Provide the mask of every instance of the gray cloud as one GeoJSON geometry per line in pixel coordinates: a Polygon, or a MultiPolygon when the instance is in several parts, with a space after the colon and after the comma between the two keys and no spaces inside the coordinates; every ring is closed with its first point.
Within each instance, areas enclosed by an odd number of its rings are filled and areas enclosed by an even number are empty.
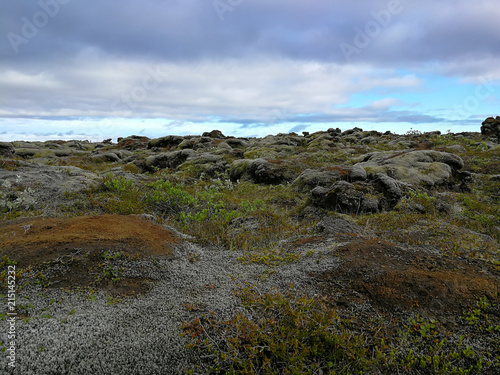
{"type": "MultiPolygon", "coordinates": [[[[297,59],[310,59],[342,63],[346,62],[339,45],[343,42],[354,45],[357,30],[374,34],[368,46],[358,55],[353,56],[354,60],[390,63],[408,62],[412,64],[429,61],[455,61],[460,58],[500,56],[500,27],[498,21],[500,10],[492,1],[422,1],[400,0],[396,15],[391,13],[386,0],[347,2],[324,0],[309,1],[301,0],[278,0],[271,2],[264,0],[243,1],[231,11],[224,13],[224,21],[220,20],[212,1],[174,1],[144,0],[139,2],[130,0],[88,1],[71,0],[66,4],[60,4],[56,13],[28,44],[19,46],[22,53],[15,55],[6,37],[2,38],[0,53],[4,60],[17,61],[35,57],[52,61],[61,57],[74,54],[84,48],[96,48],[117,56],[132,57],[141,56],[172,61],[195,60],[202,58],[241,58],[257,54],[274,55],[297,59]],[[379,31],[374,25],[379,24],[379,31]]],[[[1,34],[5,36],[11,31],[22,36],[23,16],[32,22],[35,14],[43,10],[37,2],[20,2],[8,1],[0,6],[2,17],[1,34]]],[[[58,0],[41,0],[42,3],[57,3],[58,0]]]]}
{"type": "MultiPolygon", "coordinates": [[[[417,74],[439,74],[459,78],[462,82],[479,83],[486,77],[492,86],[500,81],[500,8],[493,1],[445,0],[441,1],[381,0],[347,2],[324,0],[260,0],[244,1],[222,14],[214,8],[214,1],[178,0],[107,0],[41,0],[32,2],[6,1],[0,2],[0,69],[0,116],[5,118],[132,117],[164,118],[171,120],[166,129],[181,127],[188,123],[218,122],[252,128],[287,123],[294,129],[306,123],[347,121],[431,123],[445,121],[439,117],[420,112],[410,104],[394,99],[396,93],[422,90],[423,83],[417,74]],[[379,97],[363,108],[343,108],[355,93],[377,91],[379,97]],[[346,45],[353,52],[346,58],[346,45]]],[[[498,101],[494,95],[489,100],[498,101]]]]}

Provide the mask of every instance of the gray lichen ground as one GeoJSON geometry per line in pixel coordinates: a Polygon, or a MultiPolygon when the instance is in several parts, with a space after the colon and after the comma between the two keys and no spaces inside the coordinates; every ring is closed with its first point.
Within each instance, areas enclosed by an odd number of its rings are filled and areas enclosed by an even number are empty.
{"type": "MultiPolygon", "coordinates": [[[[203,248],[188,241],[175,250],[174,257],[156,257],[145,260],[131,261],[124,265],[126,275],[146,277],[156,280],[148,294],[115,300],[101,292],[79,292],[28,286],[18,296],[18,303],[33,305],[29,309],[30,319],[18,320],[16,326],[17,334],[16,369],[5,372],[22,375],[63,374],[182,374],[194,359],[189,358],[185,346],[188,342],[181,334],[182,323],[193,319],[187,306],[196,306],[204,311],[211,311],[221,318],[230,318],[241,308],[232,291],[245,283],[256,285],[261,292],[286,289],[293,283],[299,289],[305,288],[308,280],[307,272],[320,272],[338,266],[339,260],[333,257],[325,258],[322,253],[327,253],[336,247],[336,243],[315,247],[315,253],[303,258],[301,262],[282,266],[267,278],[262,278],[266,267],[255,263],[245,264],[238,260],[242,253],[215,248],[203,248]]],[[[8,368],[5,354],[0,359],[0,368],[8,368]]]]}

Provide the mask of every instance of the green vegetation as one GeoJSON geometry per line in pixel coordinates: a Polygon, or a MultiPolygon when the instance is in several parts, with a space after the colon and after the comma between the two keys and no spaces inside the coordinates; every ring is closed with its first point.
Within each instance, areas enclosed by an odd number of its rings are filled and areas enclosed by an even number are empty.
{"type": "Polygon", "coordinates": [[[117,192],[122,193],[131,190],[135,190],[135,187],[133,181],[120,176],[116,177],[109,173],[104,176],[102,184],[104,185],[104,188],[111,192],[117,192]]]}
{"type": "Polygon", "coordinates": [[[114,260],[119,259],[126,258],[126,256],[119,252],[109,252],[107,251],[101,254],[102,261],[98,263],[97,267],[99,268],[99,272],[96,277],[97,281],[105,281],[109,280],[113,283],[119,282],[121,278],[120,275],[123,273],[124,269],[120,267],[115,266],[113,263],[114,260]]]}
{"type": "MultiPolygon", "coordinates": [[[[226,176],[207,180],[194,180],[189,184],[177,182],[177,176],[165,176],[152,182],[143,182],[136,184],[131,180],[106,174],[103,178],[101,184],[94,189],[86,191],[80,207],[81,212],[99,212],[113,214],[139,214],[146,213],[153,214],[161,220],[167,220],[186,233],[197,237],[201,243],[222,245],[228,248],[251,249],[267,248],[276,242],[295,235],[307,233],[308,228],[292,218],[302,207],[307,200],[289,187],[260,185],[247,182],[233,185],[226,176]],[[252,222],[252,227],[245,227],[244,222],[239,226],[232,221],[238,217],[252,222]]],[[[75,200],[74,195],[68,195],[68,200],[75,200]]]]}
{"type": "Polygon", "coordinates": [[[187,347],[196,352],[203,361],[191,369],[191,373],[269,374],[362,374],[367,373],[398,374],[474,374],[500,366],[500,334],[499,318],[485,312],[492,306],[485,297],[477,302],[477,307],[463,316],[462,320],[469,322],[453,333],[437,328],[437,322],[417,315],[404,321],[393,322],[389,325],[384,319],[355,314],[345,317],[333,307],[327,297],[315,298],[290,292],[286,295],[275,292],[262,294],[256,289],[248,286],[240,289],[237,295],[246,311],[229,320],[219,320],[215,314],[209,313],[183,324],[183,334],[192,341],[187,347]]]}
{"type": "MultiPolygon", "coordinates": [[[[18,262],[10,259],[7,255],[3,255],[1,259],[0,260],[0,291],[3,292],[7,289],[7,280],[8,270],[8,266],[15,266],[18,262]]],[[[15,272],[16,279],[21,277],[22,275],[22,270],[18,269],[16,269],[16,274],[15,272]]]]}
{"type": "Polygon", "coordinates": [[[402,200],[402,203],[419,204],[427,211],[431,211],[435,210],[434,202],[436,201],[436,198],[432,196],[429,196],[427,192],[418,189],[415,191],[409,190],[407,198],[402,200]]]}
{"type": "Polygon", "coordinates": [[[181,213],[183,208],[194,207],[198,204],[198,200],[187,192],[181,186],[172,184],[172,182],[165,180],[159,180],[146,186],[152,189],[144,195],[144,199],[151,207],[154,211],[162,214],[181,213]]]}

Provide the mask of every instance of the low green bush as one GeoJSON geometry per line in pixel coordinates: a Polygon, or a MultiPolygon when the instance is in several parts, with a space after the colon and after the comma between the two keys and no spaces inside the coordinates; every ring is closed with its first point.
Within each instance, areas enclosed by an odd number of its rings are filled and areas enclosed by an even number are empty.
{"type": "Polygon", "coordinates": [[[115,177],[109,173],[104,176],[102,183],[106,191],[117,192],[123,192],[135,189],[135,186],[133,181],[124,177],[120,176],[115,177]]]}
{"type": "Polygon", "coordinates": [[[498,317],[486,314],[492,306],[485,297],[477,302],[477,308],[464,315],[464,320],[470,321],[455,332],[448,332],[437,329],[437,322],[417,315],[404,321],[392,320],[389,324],[379,317],[371,317],[352,315],[345,319],[331,306],[331,302],[326,297],[314,298],[294,293],[262,293],[251,287],[245,287],[236,292],[246,310],[229,320],[219,320],[215,314],[208,313],[183,324],[183,335],[191,340],[187,347],[199,356],[200,362],[189,373],[266,374],[467,374],[496,373],[500,368],[500,329],[498,317]]]}

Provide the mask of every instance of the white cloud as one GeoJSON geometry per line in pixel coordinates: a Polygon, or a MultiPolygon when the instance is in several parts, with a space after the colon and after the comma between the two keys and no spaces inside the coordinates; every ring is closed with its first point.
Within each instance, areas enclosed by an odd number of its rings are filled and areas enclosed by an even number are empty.
{"type": "Polygon", "coordinates": [[[404,104],[398,99],[394,98],[385,98],[372,102],[368,107],[369,109],[378,110],[386,110],[393,106],[404,104]]]}
{"type": "Polygon", "coordinates": [[[10,71],[0,81],[0,91],[11,93],[0,98],[1,116],[78,116],[159,117],[180,120],[206,120],[212,117],[250,119],[270,121],[274,110],[285,108],[292,114],[324,112],[338,104],[346,103],[354,92],[382,87],[386,90],[394,91],[418,88],[420,82],[416,77],[409,75],[401,76],[390,70],[374,69],[366,65],[355,65],[345,66],[331,63],[270,59],[238,60],[234,59],[206,60],[195,63],[158,63],[151,61],[127,61],[105,56],[97,57],[91,54],[81,57],[71,65],[62,64],[31,76],[19,71],[10,71]]]}

